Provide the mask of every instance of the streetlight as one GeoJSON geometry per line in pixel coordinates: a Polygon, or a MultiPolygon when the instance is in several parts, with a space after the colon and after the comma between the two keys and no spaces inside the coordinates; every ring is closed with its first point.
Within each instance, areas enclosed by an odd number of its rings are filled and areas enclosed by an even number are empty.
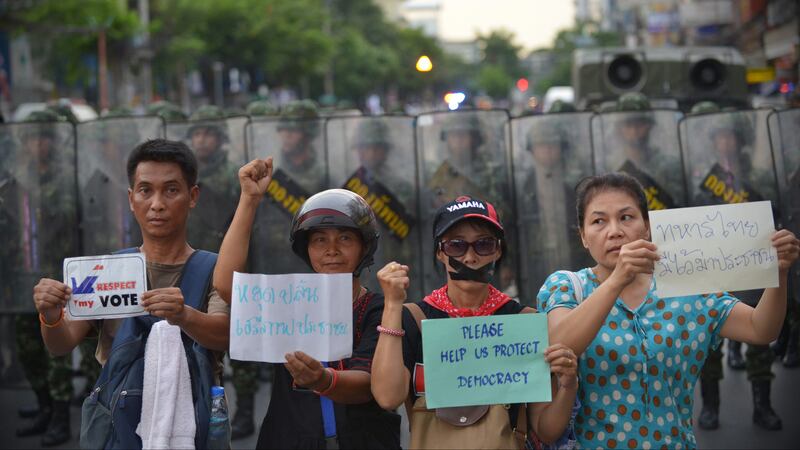
{"type": "Polygon", "coordinates": [[[416,63],[416,70],[420,72],[429,72],[433,69],[433,65],[430,59],[427,55],[423,55],[419,57],[416,63]]]}

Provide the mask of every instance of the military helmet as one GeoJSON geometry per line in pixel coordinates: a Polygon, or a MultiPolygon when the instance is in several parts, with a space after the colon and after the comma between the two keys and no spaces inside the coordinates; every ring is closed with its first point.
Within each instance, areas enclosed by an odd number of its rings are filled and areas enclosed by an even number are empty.
{"type": "Polygon", "coordinates": [[[30,125],[24,128],[20,136],[24,140],[28,139],[35,136],[40,136],[47,137],[51,139],[55,139],[56,133],[54,127],[47,124],[62,122],[66,122],[65,118],[52,109],[44,109],[29,113],[22,122],[30,125]]]}
{"type": "Polygon", "coordinates": [[[648,99],[644,94],[637,92],[630,92],[621,95],[617,102],[617,111],[628,113],[623,120],[625,122],[645,122],[651,124],[655,122],[651,112],[652,108],[648,99]]]}
{"type": "Polygon", "coordinates": [[[357,230],[361,235],[363,246],[363,256],[353,274],[358,277],[363,269],[373,264],[373,258],[378,244],[379,234],[377,222],[374,213],[369,205],[362,197],[348,190],[340,189],[329,189],[318,193],[308,198],[295,214],[292,220],[290,236],[293,251],[311,267],[311,263],[308,252],[308,236],[310,231],[321,228],[349,228],[357,230]]]}
{"type": "Polygon", "coordinates": [[[715,113],[720,111],[720,107],[714,102],[710,101],[702,101],[693,105],[688,115],[697,115],[704,114],[715,113]]]}
{"type": "Polygon", "coordinates": [[[548,113],[557,113],[576,112],[577,110],[573,103],[561,100],[555,100],[551,105],[547,112],[548,113]]]}
{"type": "Polygon", "coordinates": [[[721,131],[729,131],[733,132],[740,146],[744,146],[752,143],[753,137],[753,129],[751,123],[744,114],[737,112],[731,112],[713,117],[711,127],[711,135],[712,137],[721,131]]]}
{"type": "Polygon", "coordinates": [[[482,145],[484,141],[480,119],[476,114],[470,114],[465,116],[461,114],[448,113],[448,117],[446,119],[441,131],[440,138],[444,142],[447,138],[447,134],[454,131],[464,131],[468,132],[472,135],[474,148],[482,145]]]}
{"type": "Polygon", "coordinates": [[[191,138],[191,135],[197,130],[202,128],[209,129],[217,134],[218,138],[223,142],[227,142],[228,138],[226,133],[224,121],[226,117],[222,109],[213,105],[203,105],[190,115],[189,120],[199,122],[191,125],[187,131],[187,138],[191,138]]]}
{"type": "Polygon", "coordinates": [[[311,100],[300,100],[291,102],[282,108],[280,114],[279,122],[277,127],[278,131],[283,130],[294,130],[299,131],[311,138],[316,137],[319,133],[319,112],[315,103],[311,100]]]}
{"type": "Polygon", "coordinates": [[[564,129],[560,126],[550,123],[539,123],[532,125],[526,135],[526,150],[531,151],[536,144],[556,144],[563,150],[565,149],[567,141],[567,137],[564,129]]]}
{"type": "Polygon", "coordinates": [[[367,119],[360,122],[357,127],[354,145],[356,147],[378,146],[386,148],[388,150],[391,146],[389,126],[379,119],[367,119]]]}
{"type": "Polygon", "coordinates": [[[170,102],[161,100],[150,104],[146,109],[146,115],[155,115],[160,117],[167,122],[186,120],[187,116],[178,106],[170,102]]]}
{"type": "Polygon", "coordinates": [[[256,100],[249,103],[246,109],[246,113],[251,116],[277,116],[279,111],[272,103],[266,100],[256,100]]]}

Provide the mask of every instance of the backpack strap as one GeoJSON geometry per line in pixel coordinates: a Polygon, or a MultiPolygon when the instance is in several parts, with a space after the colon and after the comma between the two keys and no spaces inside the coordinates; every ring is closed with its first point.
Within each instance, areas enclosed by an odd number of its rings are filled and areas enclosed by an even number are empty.
{"type": "Polygon", "coordinates": [[[562,270],[557,272],[568,276],[572,285],[577,302],[579,305],[584,299],[583,287],[579,278],[575,272],[564,270],[562,270]]]}
{"type": "Polygon", "coordinates": [[[188,259],[183,268],[179,285],[186,304],[197,310],[201,311],[205,303],[213,272],[217,259],[217,254],[202,250],[196,250],[188,259]]]}
{"type": "Polygon", "coordinates": [[[405,303],[403,306],[410,312],[415,320],[419,330],[421,331],[421,322],[426,319],[426,315],[416,303],[405,303]]]}
{"type": "Polygon", "coordinates": [[[113,254],[122,254],[139,253],[140,251],[139,247],[131,247],[123,249],[113,252],[113,254]]]}

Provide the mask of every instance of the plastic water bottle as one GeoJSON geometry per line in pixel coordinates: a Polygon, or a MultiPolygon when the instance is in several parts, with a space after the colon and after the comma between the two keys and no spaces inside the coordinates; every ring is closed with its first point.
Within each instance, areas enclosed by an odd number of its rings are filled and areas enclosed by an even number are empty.
{"type": "Polygon", "coordinates": [[[227,406],[224,394],[224,388],[220,386],[212,386],[211,391],[212,400],[211,407],[210,422],[207,441],[208,449],[217,450],[226,450],[230,448],[230,425],[227,406]]]}

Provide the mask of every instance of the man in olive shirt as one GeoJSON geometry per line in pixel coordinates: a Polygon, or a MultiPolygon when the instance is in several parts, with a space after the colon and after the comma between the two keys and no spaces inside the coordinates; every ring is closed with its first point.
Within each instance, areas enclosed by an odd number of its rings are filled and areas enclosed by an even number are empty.
{"type": "MultiPolygon", "coordinates": [[[[143,295],[141,302],[147,312],[180,327],[185,334],[205,348],[221,352],[228,349],[230,308],[213,290],[209,292],[206,307],[199,311],[184,304],[184,297],[178,285],[182,267],[194,251],[186,241],[186,225],[189,212],[196,204],[199,194],[197,183],[197,160],[187,146],[180,142],[158,139],[145,142],[134,149],[128,159],[127,170],[129,181],[129,205],[141,230],[143,242],[139,249],[147,257],[148,289],[143,295]]],[[[34,287],[33,300],[42,322],[41,331],[45,344],[52,355],[62,355],[70,352],[84,339],[95,331],[99,336],[96,354],[99,363],[106,364],[115,333],[124,319],[93,321],[70,320],[64,313],[65,303],[71,298],[71,288],[60,281],[44,278],[34,287]]]]}

